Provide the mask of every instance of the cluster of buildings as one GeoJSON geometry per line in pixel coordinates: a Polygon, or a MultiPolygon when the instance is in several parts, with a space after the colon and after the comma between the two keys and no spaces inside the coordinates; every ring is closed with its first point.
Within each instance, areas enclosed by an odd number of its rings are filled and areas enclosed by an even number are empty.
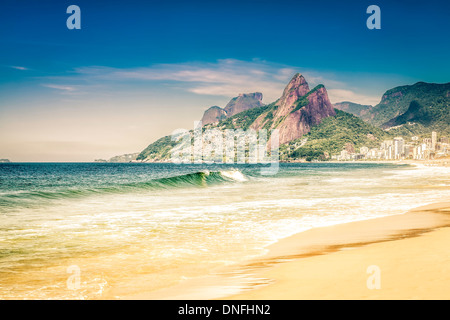
{"type": "Polygon", "coordinates": [[[346,149],[342,151],[339,155],[332,156],[332,159],[341,161],[356,160],[398,160],[405,159],[426,160],[433,159],[445,156],[450,155],[450,146],[448,137],[442,137],[438,138],[437,132],[432,132],[431,138],[426,138],[420,139],[416,136],[414,136],[408,141],[401,137],[397,137],[392,140],[386,140],[382,142],[379,148],[375,148],[361,147],[358,153],[350,151],[346,149]]]}

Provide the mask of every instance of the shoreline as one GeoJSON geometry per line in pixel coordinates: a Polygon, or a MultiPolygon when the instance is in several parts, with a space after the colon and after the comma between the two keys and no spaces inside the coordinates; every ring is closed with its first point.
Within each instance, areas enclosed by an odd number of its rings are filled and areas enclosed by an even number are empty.
{"type": "Polygon", "coordinates": [[[445,201],[419,207],[404,213],[310,229],[280,240],[267,247],[268,251],[265,255],[237,265],[225,267],[209,275],[186,280],[174,286],[151,292],[143,290],[138,293],[117,297],[121,299],[158,299],[189,300],[218,299],[260,300],[273,299],[450,299],[450,293],[447,289],[450,285],[450,254],[446,247],[450,240],[450,198],[445,201]],[[369,276],[366,271],[369,265],[379,265],[382,276],[382,290],[368,290],[366,283],[369,276]],[[409,280],[423,277],[418,286],[409,280]],[[425,293],[414,289],[426,287],[425,293]],[[399,254],[405,257],[399,259],[399,254]]]}
{"type": "Polygon", "coordinates": [[[448,201],[419,207],[406,213],[309,230],[281,240],[272,246],[265,260],[259,261],[255,266],[263,264],[267,266],[257,272],[258,276],[272,280],[266,286],[223,297],[222,299],[359,299],[450,299],[450,253],[446,246],[450,240],[450,199],[448,201]],[[381,289],[368,289],[367,282],[371,275],[367,271],[370,266],[379,267],[381,289]]]}
{"type": "MultiPolygon", "coordinates": [[[[309,162],[305,160],[280,160],[279,163],[287,164],[292,163],[302,163],[306,164],[311,163],[376,163],[397,164],[400,165],[405,164],[416,165],[437,166],[450,167],[450,157],[433,159],[423,160],[404,159],[394,160],[357,160],[339,161],[335,160],[319,161],[315,161],[309,162]]],[[[78,163],[89,164],[155,164],[171,164],[174,162],[168,161],[140,161],[118,162],[106,162],[94,161],[72,162],[62,161],[64,162],[49,162],[45,161],[35,162],[11,161],[9,162],[0,162],[0,164],[30,164],[39,163],[43,164],[48,163],[59,163],[64,164],[73,163],[80,164],[78,163]]],[[[215,163],[218,164],[227,164],[225,163],[215,163]]]]}

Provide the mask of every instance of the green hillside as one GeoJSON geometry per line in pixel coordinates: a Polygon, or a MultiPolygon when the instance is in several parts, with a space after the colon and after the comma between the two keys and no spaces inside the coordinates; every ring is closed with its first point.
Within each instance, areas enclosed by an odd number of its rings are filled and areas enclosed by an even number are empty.
{"type": "Polygon", "coordinates": [[[137,156],[136,160],[140,160],[151,159],[154,161],[163,161],[169,159],[171,154],[170,152],[177,142],[172,141],[170,136],[164,136],[151,144],[145,149],[137,156]]]}
{"type": "MultiPolygon", "coordinates": [[[[336,116],[326,118],[318,125],[312,128],[310,132],[302,137],[280,146],[280,159],[284,161],[300,159],[313,160],[325,160],[330,156],[338,153],[343,149],[346,144],[352,145],[356,151],[363,146],[370,147],[378,147],[383,140],[392,138],[393,134],[385,131],[370,124],[353,115],[335,108],[336,116]],[[302,146],[297,148],[305,138],[308,141],[302,146]]],[[[234,129],[241,128],[246,130],[255,119],[260,115],[271,110],[275,106],[272,104],[262,107],[248,110],[213,125],[209,125],[203,128],[204,131],[209,128],[230,129],[234,129]]],[[[177,144],[172,141],[170,136],[166,136],[149,145],[138,157],[137,160],[151,159],[154,161],[165,161],[170,159],[170,151],[177,144]]]]}
{"type": "Polygon", "coordinates": [[[391,135],[387,132],[370,124],[351,114],[337,109],[336,109],[336,116],[326,118],[318,125],[312,128],[308,134],[299,139],[292,141],[288,144],[280,148],[280,153],[282,153],[282,160],[298,159],[315,160],[313,159],[324,160],[329,156],[340,153],[340,152],[346,144],[351,144],[357,151],[361,146],[372,147],[378,147],[383,140],[388,139],[391,135]],[[304,139],[308,141],[302,146],[298,148],[293,147],[304,139]]]}
{"type": "Polygon", "coordinates": [[[381,126],[387,123],[393,119],[403,114],[409,109],[411,102],[415,101],[430,111],[431,119],[427,125],[437,122],[445,122],[449,125],[448,119],[450,99],[450,83],[442,84],[427,83],[423,82],[419,82],[415,84],[397,87],[389,90],[383,95],[381,102],[370,110],[370,112],[362,116],[362,119],[367,121],[372,124],[377,126],[381,126]]]}
{"type": "MultiPolygon", "coordinates": [[[[275,104],[273,103],[266,106],[258,107],[247,110],[214,124],[208,124],[202,127],[203,131],[208,129],[217,128],[221,130],[230,129],[240,129],[247,130],[257,117],[263,113],[273,109],[275,104]]],[[[177,143],[171,140],[171,136],[165,136],[151,144],[138,155],[137,160],[143,160],[150,159],[154,161],[166,161],[170,159],[172,149],[177,143]]]]}
{"type": "Polygon", "coordinates": [[[410,104],[406,112],[392,119],[383,125],[383,128],[388,128],[407,125],[408,129],[413,133],[417,134],[435,131],[446,134],[450,133],[450,105],[443,103],[436,103],[422,104],[415,100],[413,100],[410,104]]]}
{"type": "Polygon", "coordinates": [[[260,107],[253,108],[239,113],[231,117],[221,121],[216,124],[210,124],[203,127],[208,128],[231,129],[240,129],[247,130],[254,121],[263,113],[269,111],[273,109],[275,103],[271,103],[271,104],[260,107]]]}

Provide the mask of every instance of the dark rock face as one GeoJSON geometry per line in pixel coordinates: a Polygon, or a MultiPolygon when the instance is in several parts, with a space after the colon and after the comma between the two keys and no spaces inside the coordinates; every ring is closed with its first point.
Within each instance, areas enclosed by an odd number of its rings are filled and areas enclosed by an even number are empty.
{"type": "Polygon", "coordinates": [[[240,94],[236,97],[232,98],[225,108],[221,108],[217,106],[213,106],[206,110],[202,118],[202,125],[219,122],[234,115],[252,108],[259,107],[263,106],[262,100],[263,96],[262,93],[256,92],[257,93],[240,94]]]}
{"type": "Polygon", "coordinates": [[[236,114],[249,109],[263,106],[262,100],[263,96],[262,93],[257,92],[255,93],[243,94],[239,94],[239,96],[234,98],[228,103],[224,109],[228,118],[236,114]]]}
{"type": "Polygon", "coordinates": [[[227,116],[226,112],[221,108],[217,106],[213,106],[211,107],[205,111],[201,121],[203,126],[204,125],[218,122],[226,118],[227,116]]]}

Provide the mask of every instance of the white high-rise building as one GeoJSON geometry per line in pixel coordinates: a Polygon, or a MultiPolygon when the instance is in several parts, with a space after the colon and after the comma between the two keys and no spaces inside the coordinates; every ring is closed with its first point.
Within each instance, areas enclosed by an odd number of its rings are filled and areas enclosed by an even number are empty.
{"type": "Polygon", "coordinates": [[[394,157],[395,159],[399,159],[403,156],[404,152],[404,139],[401,137],[397,137],[395,138],[394,139],[394,157]]]}
{"type": "Polygon", "coordinates": [[[432,133],[431,146],[431,150],[434,150],[432,151],[436,150],[437,136],[437,132],[433,131],[432,133]]]}

